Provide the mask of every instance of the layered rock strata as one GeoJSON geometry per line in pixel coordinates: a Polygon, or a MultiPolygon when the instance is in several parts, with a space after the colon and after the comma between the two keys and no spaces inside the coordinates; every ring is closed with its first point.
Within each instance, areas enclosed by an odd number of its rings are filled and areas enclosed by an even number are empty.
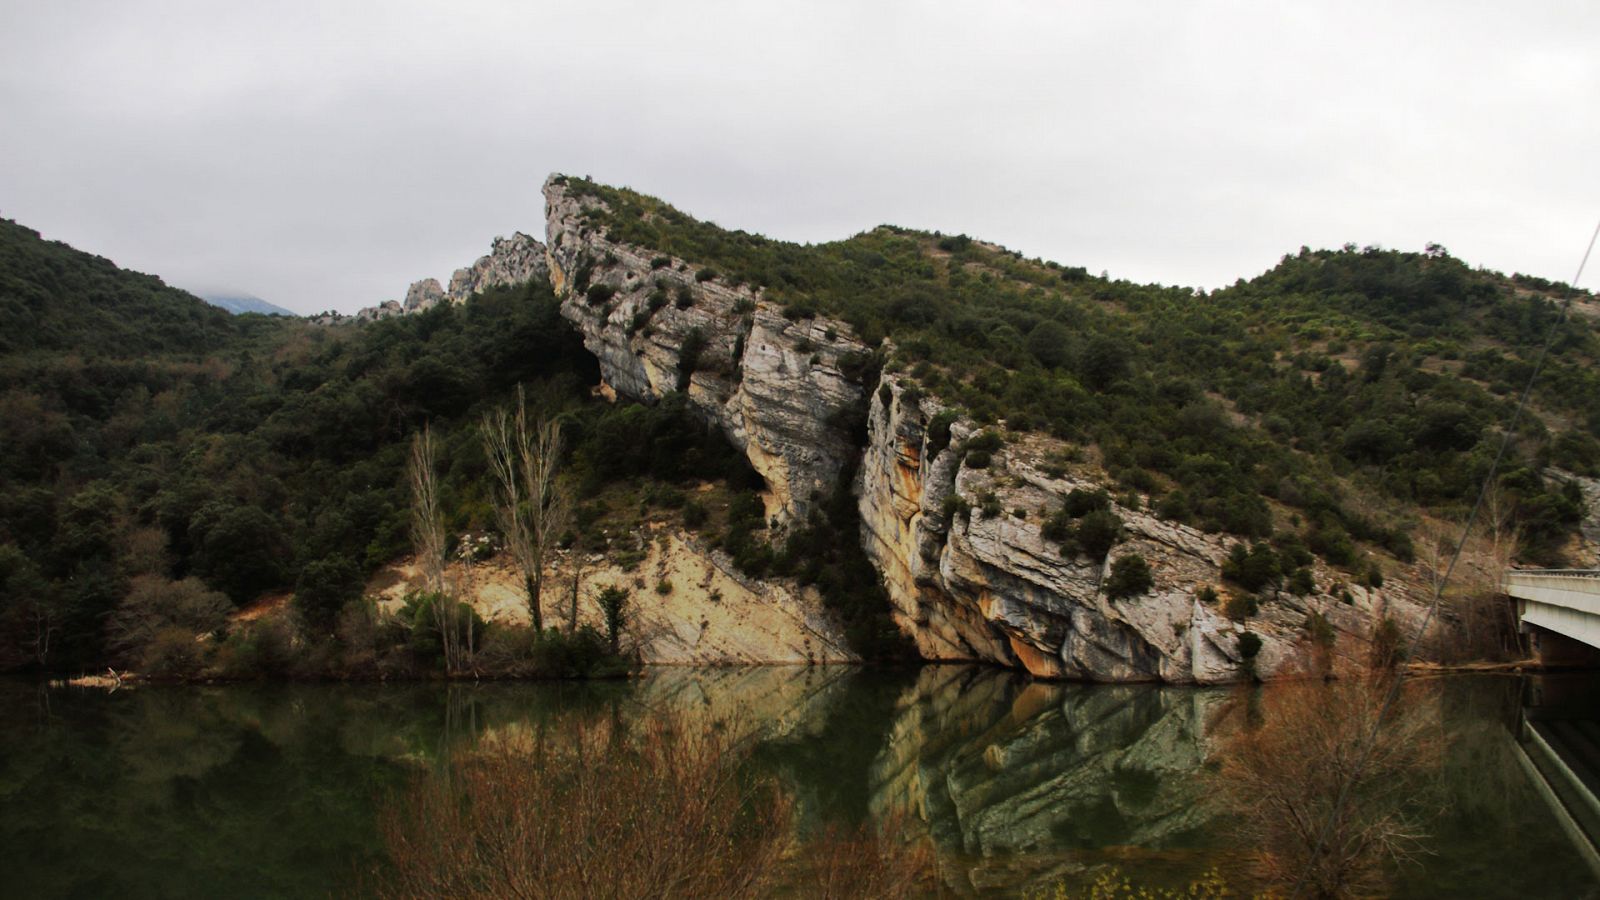
{"type": "Polygon", "coordinates": [[[887,399],[871,403],[868,444],[861,467],[860,500],[865,548],[883,574],[899,622],[927,659],[995,661],[1045,677],[1111,681],[1222,682],[1243,678],[1251,666],[1240,651],[1240,635],[1247,629],[1263,640],[1252,669],[1264,677],[1309,673],[1320,664],[1305,627],[1312,611],[1355,640],[1339,641],[1351,652],[1365,646],[1373,617],[1386,614],[1411,623],[1419,611],[1402,586],[1383,592],[1347,584],[1336,598],[1329,590],[1341,580],[1338,574],[1318,567],[1314,580],[1323,590],[1303,598],[1282,592],[1244,625],[1196,598],[1207,585],[1224,595],[1219,573],[1233,539],[1162,520],[1145,511],[1113,503],[1113,511],[1124,522],[1125,537],[1103,561],[1063,553],[1059,544],[1044,537],[1044,523],[1072,490],[1100,487],[1087,466],[1070,473],[1057,463],[1064,445],[1039,435],[1013,435],[982,469],[964,465],[961,444],[976,432],[971,422],[950,421],[948,447],[930,439],[930,423],[943,409],[938,401],[909,390],[896,376],[885,376],[887,399]],[[1136,596],[1112,600],[1105,592],[1105,579],[1117,558],[1138,553],[1151,568],[1155,586],[1136,596]]]}
{"type": "Polygon", "coordinates": [[[768,486],[768,513],[783,521],[802,519],[834,486],[843,467],[859,452],[849,438],[848,419],[865,394],[863,385],[844,371],[868,358],[868,350],[844,323],[820,318],[789,319],[757,289],[693,268],[688,262],[611,239],[584,214],[602,201],[573,193],[558,175],[546,182],[548,270],[565,318],[581,332],[586,347],[598,358],[605,384],[617,394],[651,404],[673,390],[683,392],[692,406],[743,452],[768,486]]]}

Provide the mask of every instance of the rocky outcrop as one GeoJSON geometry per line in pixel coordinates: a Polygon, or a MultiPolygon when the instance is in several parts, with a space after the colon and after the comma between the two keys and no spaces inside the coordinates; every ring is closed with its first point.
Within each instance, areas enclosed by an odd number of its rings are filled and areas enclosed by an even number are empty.
{"type": "Polygon", "coordinates": [[[1584,568],[1600,567],[1600,478],[1586,477],[1554,468],[1547,468],[1544,474],[1556,483],[1573,485],[1582,498],[1584,512],[1575,544],[1572,563],[1575,567],[1584,568]]]}
{"type": "Polygon", "coordinates": [[[517,231],[510,238],[496,237],[492,243],[490,253],[480,258],[470,266],[458,269],[452,275],[445,296],[452,303],[462,303],[476,294],[494,287],[512,286],[547,277],[548,272],[544,245],[532,236],[517,231]]]}
{"type": "Polygon", "coordinates": [[[420,280],[410,285],[403,301],[386,301],[375,306],[364,308],[349,318],[325,314],[312,320],[326,325],[342,321],[366,322],[424,311],[444,302],[462,304],[477,294],[494,287],[518,285],[548,275],[543,243],[526,234],[517,231],[511,238],[497,237],[492,243],[490,253],[480,258],[470,266],[458,269],[453,273],[447,290],[434,277],[420,280]]]}
{"type": "Polygon", "coordinates": [[[1350,604],[1328,592],[1340,579],[1322,568],[1315,573],[1320,592],[1301,598],[1283,592],[1244,625],[1196,599],[1202,588],[1213,584],[1221,595],[1220,569],[1232,541],[1117,504],[1112,509],[1124,523],[1125,537],[1103,561],[1063,553],[1059,544],[1044,537],[1044,522],[1073,488],[1095,489],[1101,483],[1084,467],[1074,474],[1057,463],[1064,446],[1040,435],[1012,435],[983,469],[964,465],[960,445],[975,432],[970,422],[950,420],[948,447],[930,439],[930,422],[942,411],[938,401],[909,390],[896,376],[885,376],[888,400],[871,403],[868,444],[861,468],[860,506],[866,550],[882,571],[900,623],[927,659],[995,661],[1045,677],[1109,681],[1224,682],[1244,677],[1249,666],[1240,651],[1240,634],[1248,629],[1263,641],[1252,667],[1264,678],[1312,671],[1316,654],[1305,629],[1309,613],[1318,612],[1337,630],[1357,638],[1343,642],[1348,652],[1365,645],[1371,619],[1383,609],[1410,622],[1418,611],[1402,588],[1383,593],[1345,585],[1350,604]],[[1136,596],[1112,600],[1104,590],[1105,577],[1118,558],[1138,553],[1152,569],[1154,587],[1136,596]]]}
{"type": "Polygon", "coordinates": [[[753,286],[730,284],[724,277],[692,268],[688,262],[611,239],[585,215],[601,201],[569,191],[565,179],[554,175],[545,185],[549,271],[564,317],[578,328],[588,349],[597,356],[606,385],[618,394],[649,404],[674,391],[684,392],[691,405],[742,450],[768,487],[768,513],[782,520],[804,519],[817,500],[833,488],[843,467],[859,452],[850,439],[848,421],[865,393],[859,374],[870,354],[843,323],[820,318],[790,319],[753,286]]]}
{"type": "MultiPolygon", "coordinates": [[[[626,567],[600,556],[579,559],[561,553],[547,572],[544,615],[547,624],[566,625],[574,564],[581,564],[579,623],[605,627],[594,597],[603,586],[620,586],[630,593],[626,644],[644,663],[664,665],[800,665],[859,662],[813,588],[803,588],[788,581],[750,579],[737,570],[725,554],[707,548],[687,534],[663,528],[650,528],[638,537],[646,550],[643,560],[626,567]]],[[[463,598],[486,620],[526,625],[529,619],[522,579],[504,556],[476,565],[452,564],[446,574],[463,598]]],[[[402,564],[382,572],[366,592],[381,599],[386,610],[399,609],[408,593],[422,588],[422,574],[413,564],[402,564]]]]}
{"type": "Polygon", "coordinates": [[[419,312],[432,307],[445,299],[444,291],[436,279],[430,278],[415,282],[409,287],[402,307],[406,313],[419,312]]]}

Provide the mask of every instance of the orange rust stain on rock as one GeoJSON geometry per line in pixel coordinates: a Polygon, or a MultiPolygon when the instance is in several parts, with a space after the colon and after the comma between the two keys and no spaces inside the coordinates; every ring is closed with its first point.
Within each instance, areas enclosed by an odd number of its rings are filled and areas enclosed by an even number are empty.
{"type": "Polygon", "coordinates": [[[1063,673],[1059,659],[1045,653],[1013,636],[1008,636],[1009,643],[1013,652],[1030,674],[1036,677],[1059,678],[1063,673]]]}

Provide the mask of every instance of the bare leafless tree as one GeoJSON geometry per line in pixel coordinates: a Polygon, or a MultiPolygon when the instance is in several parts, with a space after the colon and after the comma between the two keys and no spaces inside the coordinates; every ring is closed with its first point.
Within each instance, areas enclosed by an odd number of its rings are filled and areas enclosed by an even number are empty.
{"type": "Polygon", "coordinates": [[[432,612],[440,637],[447,670],[453,673],[463,670],[470,651],[470,637],[463,632],[461,611],[457,607],[457,600],[446,581],[446,538],[435,470],[436,457],[430,427],[426,425],[413,439],[408,474],[412,495],[411,534],[416,561],[424,577],[427,592],[432,595],[432,612]]]}
{"type": "Polygon", "coordinates": [[[1453,629],[1432,635],[1438,658],[1445,661],[1501,659],[1517,651],[1515,612],[1499,582],[1510,567],[1521,538],[1512,507],[1498,486],[1491,486],[1485,498],[1477,527],[1462,546],[1462,556],[1445,584],[1460,536],[1459,525],[1423,529],[1417,565],[1431,592],[1442,592],[1442,608],[1453,629]]]}
{"type": "Polygon", "coordinates": [[[426,426],[413,437],[408,475],[412,495],[411,534],[416,561],[424,577],[427,591],[443,594],[444,589],[445,550],[446,542],[435,472],[435,456],[430,427],[426,426]]]}
{"type": "Polygon", "coordinates": [[[495,505],[496,519],[508,550],[523,576],[531,624],[536,631],[543,631],[542,595],[545,561],[556,542],[569,525],[573,508],[569,493],[557,478],[563,442],[559,420],[546,416],[530,424],[525,394],[519,385],[515,413],[502,409],[483,417],[481,427],[487,457],[496,480],[495,505]]]}

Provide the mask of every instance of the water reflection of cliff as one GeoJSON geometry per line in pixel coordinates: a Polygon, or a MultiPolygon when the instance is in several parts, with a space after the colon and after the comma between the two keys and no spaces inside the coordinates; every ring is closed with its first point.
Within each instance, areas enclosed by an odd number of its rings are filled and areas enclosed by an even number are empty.
{"type": "Polygon", "coordinates": [[[998,670],[928,666],[899,701],[888,744],[872,768],[873,809],[880,815],[898,814],[922,823],[939,848],[969,858],[955,864],[954,888],[979,888],[994,878],[993,868],[1013,864],[1006,857],[1047,852],[1058,865],[1068,862],[1074,853],[1133,847],[1154,854],[1201,845],[1203,826],[1215,816],[1195,775],[1206,761],[1206,726],[1227,699],[1226,692],[1136,685],[1094,686],[1032,682],[998,670]]]}

